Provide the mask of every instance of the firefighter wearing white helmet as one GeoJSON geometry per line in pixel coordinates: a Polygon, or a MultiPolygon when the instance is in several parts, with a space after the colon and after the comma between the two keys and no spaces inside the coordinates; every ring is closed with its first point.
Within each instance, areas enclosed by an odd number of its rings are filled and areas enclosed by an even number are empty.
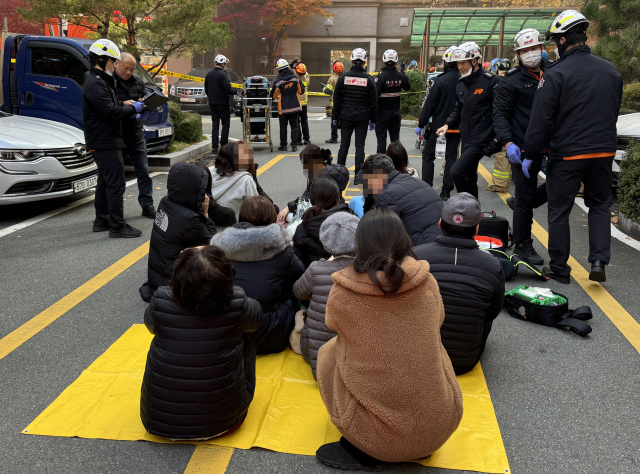
{"type": "Polygon", "coordinates": [[[117,96],[114,77],[115,61],[120,59],[120,50],[111,40],[101,39],[93,43],[89,50],[91,69],[85,80],[83,87],[83,124],[86,147],[91,153],[98,167],[98,178],[94,200],[96,216],[93,226],[93,232],[109,231],[109,237],[140,237],[141,231],[126,224],[123,215],[123,197],[125,189],[124,168],[122,150],[125,146],[122,131],[122,120],[129,118],[143,120],[145,105],[141,102],[128,101],[121,104],[117,96]]]}
{"type": "MultiPolygon", "coordinates": [[[[451,55],[458,46],[450,46],[443,55],[444,72],[435,77],[421,111],[416,134],[421,134],[425,142],[422,153],[422,179],[433,188],[435,151],[438,135],[435,130],[445,125],[446,120],[454,110],[456,103],[456,87],[461,76],[456,63],[451,61],[451,55]]],[[[456,163],[458,156],[458,148],[460,141],[460,134],[458,130],[449,130],[446,136],[446,146],[443,182],[440,197],[446,201],[454,187],[451,175],[451,167],[456,163]]]]}
{"type": "Polygon", "coordinates": [[[336,83],[334,94],[334,102],[332,122],[341,128],[341,143],[338,155],[338,163],[345,166],[352,136],[355,130],[355,174],[354,185],[358,182],[358,175],[364,159],[364,151],[367,129],[374,130],[377,117],[377,94],[374,80],[365,72],[364,65],[367,59],[367,52],[361,48],[357,48],[352,51],[351,58],[352,66],[350,70],[341,75],[336,83]]]}
{"type": "Polygon", "coordinates": [[[446,134],[449,129],[459,129],[463,147],[461,156],[451,168],[451,175],[458,193],[467,191],[478,199],[477,170],[480,159],[484,156],[492,155],[502,147],[496,146],[492,115],[493,107],[494,89],[500,79],[499,77],[483,70],[480,61],[482,57],[479,46],[474,42],[467,42],[458,46],[451,54],[451,61],[455,62],[462,77],[458,81],[456,87],[456,103],[455,108],[442,127],[437,130],[437,134],[446,134]]]}
{"type": "Polygon", "coordinates": [[[221,147],[228,143],[228,139],[230,124],[230,117],[229,96],[237,94],[231,86],[229,74],[224,70],[229,60],[226,56],[219,54],[214,58],[215,66],[205,77],[204,89],[207,96],[211,113],[212,127],[212,153],[217,154],[219,150],[219,146],[221,147]]]}
{"type": "Polygon", "coordinates": [[[288,151],[287,134],[287,127],[289,126],[291,130],[291,151],[297,151],[297,145],[300,140],[299,116],[302,111],[301,97],[306,91],[305,86],[301,79],[290,66],[298,63],[297,57],[291,64],[285,59],[282,58],[277,61],[276,66],[279,72],[273,83],[271,94],[272,99],[278,100],[278,106],[280,130],[280,142],[279,151],[288,151]]]}
{"type": "Polygon", "coordinates": [[[396,67],[398,59],[398,53],[394,50],[388,50],[384,52],[382,59],[385,65],[374,79],[378,98],[378,112],[375,126],[375,130],[377,137],[377,153],[386,153],[386,145],[387,131],[391,142],[399,140],[401,124],[400,106],[401,90],[407,91],[411,88],[408,77],[396,67]]]}
{"type": "Polygon", "coordinates": [[[585,203],[588,208],[590,280],[599,282],[606,281],[605,268],[610,259],[610,207],[612,203],[611,167],[617,144],[616,125],[622,97],[622,79],[615,66],[605,59],[593,55],[586,44],[589,21],[577,11],[569,10],[554,18],[545,36],[556,44],[560,58],[549,66],[539,82],[533,103],[530,121],[525,137],[526,158],[521,166],[525,176],[531,176],[542,159],[543,152],[549,150],[547,179],[550,265],[542,270],[546,275],[562,283],[569,284],[571,267],[567,264],[570,252],[570,234],[569,217],[576,196],[583,181],[585,203]]]}
{"type": "MultiPolygon", "coordinates": [[[[549,63],[542,59],[543,39],[538,30],[528,28],[515,34],[513,46],[519,61],[517,66],[508,70],[503,79],[495,89],[494,108],[494,127],[498,143],[506,147],[506,169],[494,166],[494,191],[506,191],[506,189],[496,189],[500,176],[495,173],[511,174],[515,185],[515,196],[512,201],[513,215],[513,235],[514,253],[530,265],[542,265],[544,261],[534,248],[531,231],[534,205],[538,206],[546,203],[546,191],[538,191],[537,177],[541,163],[537,162],[531,169],[529,176],[525,176],[522,169],[522,159],[526,159],[525,136],[530,120],[532,108],[538,84],[544,75],[549,63]]],[[[507,180],[505,187],[509,186],[511,180],[507,180]]]]}

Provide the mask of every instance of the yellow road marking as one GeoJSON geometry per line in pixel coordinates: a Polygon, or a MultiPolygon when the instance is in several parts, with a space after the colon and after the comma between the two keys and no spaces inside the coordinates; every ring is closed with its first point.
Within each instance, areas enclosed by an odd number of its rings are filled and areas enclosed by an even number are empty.
{"type": "Polygon", "coordinates": [[[82,285],[0,340],[0,360],[84,300],[142,258],[148,253],[149,245],[148,241],[119,260],[82,285]]]}
{"type": "MultiPolygon", "coordinates": [[[[73,291],[28,321],[0,340],[0,360],[9,354],[24,343],[112,280],[148,254],[149,248],[149,240],[125,256],[73,291]]],[[[256,171],[259,176],[280,161],[286,155],[278,155],[256,171]]]]}
{"type": "Polygon", "coordinates": [[[200,473],[213,474],[225,474],[234,450],[233,448],[220,447],[211,445],[201,445],[196,447],[192,456],[183,474],[196,474],[200,473]]]}
{"type": "MultiPolygon", "coordinates": [[[[635,349],[640,353],[640,325],[599,283],[589,280],[589,273],[570,255],[568,262],[572,269],[571,275],[589,296],[600,308],[603,312],[619,330],[635,349]]],[[[533,219],[532,232],[539,241],[548,249],[548,232],[539,224],[533,219]]],[[[480,164],[478,170],[488,183],[492,183],[492,176],[484,166],[480,164]]],[[[506,199],[512,196],[508,193],[497,193],[506,204],[506,199]]]]}

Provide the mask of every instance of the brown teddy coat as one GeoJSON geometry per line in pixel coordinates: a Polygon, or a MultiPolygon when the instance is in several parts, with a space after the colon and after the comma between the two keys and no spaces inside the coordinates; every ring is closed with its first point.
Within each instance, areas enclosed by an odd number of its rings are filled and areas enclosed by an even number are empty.
{"type": "MultiPolygon", "coordinates": [[[[350,266],[332,275],[334,282],[326,308],[326,325],[337,332],[337,337],[326,343],[318,352],[317,377],[320,393],[333,422],[345,438],[358,448],[371,456],[387,462],[403,462],[426,457],[441,447],[458,427],[463,411],[462,395],[449,358],[440,338],[440,328],[444,319],[444,309],[437,282],[430,273],[428,262],[406,257],[402,264],[405,276],[402,286],[395,294],[385,295],[370,279],[366,273],[358,273],[350,266]]],[[[378,278],[384,283],[383,273],[378,271],[378,278]]]]}

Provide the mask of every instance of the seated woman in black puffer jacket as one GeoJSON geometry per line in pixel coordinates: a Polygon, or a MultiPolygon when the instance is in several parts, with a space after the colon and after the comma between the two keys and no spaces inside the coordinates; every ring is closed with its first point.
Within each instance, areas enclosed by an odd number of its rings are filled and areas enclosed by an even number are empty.
{"type": "Polygon", "coordinates": [[[300,303],[293,294],[293,284],[304,274],[305,268],[294,253],[289,232],[276,223],[276,212],[269,200],[261,196],[255,196],[246,199],[240,206],[238,223],[213,237],[211,243],[221,248],[232,262],[236,271],[234,284],[244,289],[248,296],[260,302],[264,314],[261,326],[252,336],[252,340],[256,345],[259,354],[282,352],[287,346],[294,326],[295,314],[300,308],[300,303]]]}
{"type": "Polygon", "coordinates": [[[310,200],[310,189],[313,182],[319,178],[333,178],[338,185],[340,192],[340,204],[344,203],[345,201],[342,195],[349,182],[349,171],[345,166],[338,164],[333,164],[331,152],[329,149],[321,149],[318,145],[310,144],[304,148],[300,154],[300,160],[303,166],[303,172],[307,180],[307,185],[305,190],[301,196],[291,201],[278,215],[278,221],[283,222],[289,213],[295,215],[297,208],[298,199],[310,200]]]}
{"type": "Polygon", "coordinates": [[[154,336],[147,358],[141,393],[140,411],[142,423],[149,433],[174,440],[200,440],[225,435],[238,428],[246,417],[255,389],[256,348],[247,333],[255,332],[261,325],[262,311],[258,302],[247,297],[242,289],[233,285],[234,271],[232,263],[219,248],[209,245],[184,250],[176,261],[170,287],[164,286],[157,289],[144,315],[145,325],[154,336]]]}
{"type": "Polygon", "coordinates": [[[148,279],[139,290],[143,300],[148,302],[158,287],[169,285],[174,263],[183,249],[208,243],[216,231],[215,226],[231,226],[237,221],[232,209],[221,206],[211,197],[212,176],[208,167],[200,163],[178,163],[170,168],[167,183],[167,196],[163,197],[159,205],[156,218],[152,229],[148,263],[148,279]]]}

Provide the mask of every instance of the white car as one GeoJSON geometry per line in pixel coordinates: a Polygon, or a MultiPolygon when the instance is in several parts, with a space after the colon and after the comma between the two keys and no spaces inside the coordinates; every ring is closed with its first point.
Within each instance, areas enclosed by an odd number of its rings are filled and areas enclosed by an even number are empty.
{"type": "Polygon", "coordinates": [[[0,205],[43,200],[72,194],[84,191],[96,186],[98,173],[97,167],[91,154],[85,149],[83,132],[77,128],[60,123],[31,117],[18,116],[0,112],[0,205]]]}

